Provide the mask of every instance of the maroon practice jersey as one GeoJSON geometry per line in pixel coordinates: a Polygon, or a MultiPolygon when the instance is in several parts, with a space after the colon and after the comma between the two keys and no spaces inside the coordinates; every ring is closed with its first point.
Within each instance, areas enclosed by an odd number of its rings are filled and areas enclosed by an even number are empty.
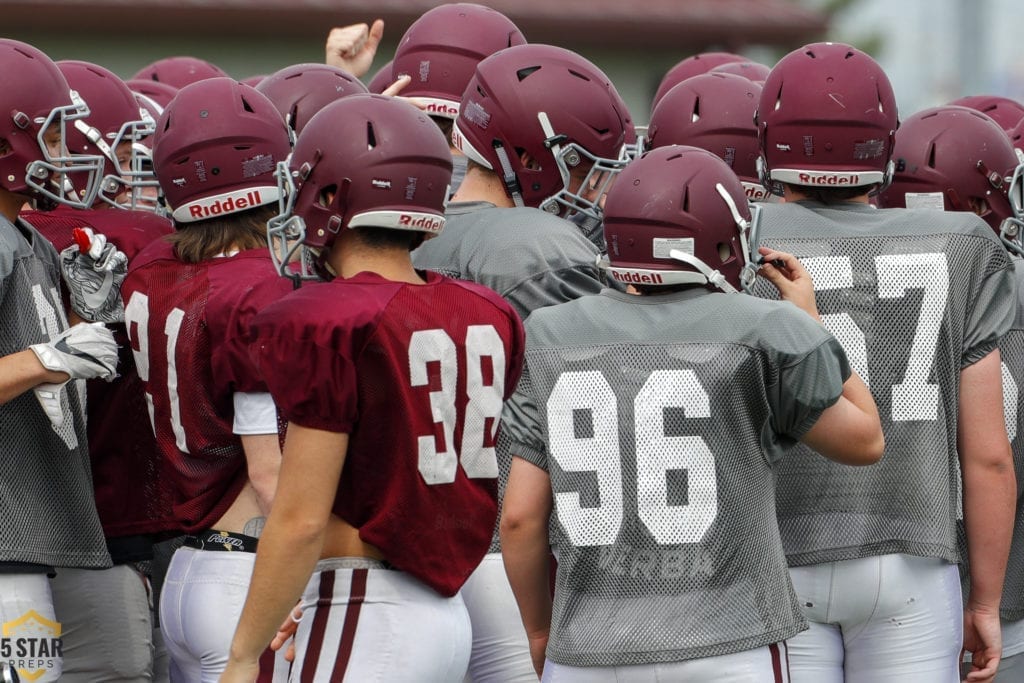
{"type": "Polygon", "coordinates": [[[454,595],[487,552],[497,512],[497,464],[494,447],[503,402],[515,389],[522,367],[523,331],[518,315],[500,296],[482,286],[429,273],[426,285],[403,284],[367,272],[353,277],[304,287],[264,310],[255,321],[253,354],[285,419],[301,426],[349,434],[348,452],[332,512],[359,530],[361,539],[379,548],[392,565],[414,576],[445,596],[454,595]]]}
{"type": "Polygon", "coordinates": [[[246,463],[240,438],[232,433],[234,392],[266,392],[266,387],[249,358],[247,335],[252,318],[259,310],[292,289],[291,281],[278,276],[265,247],[191,264],[177,260],[170,245],[162,241],[152,244],[132,261],[121,292],[126,303],[125,315],[136,364],[144,385],[162,463],[164,493],[171,496],[175,526],[165,530],[191,532],[207,528],[226,512],[247,480],[246,463]]]}
{"type": "MultiPolygon", "coordinates": [[[[159,487],[159,461],[141,381],[136,372],[125,325],[110,325],[119,346],[118,377],[112,382],[96,379],[87,382],[87,428],[96,504],[105,535],[109,538],[156,532],[165,527],[171,517],[170,500],[159,487]]],[[[26,211],[21,214],[60,251],[74,243],[72,230],[87,227],[104,236],[131,259],[147,244],[173,231],[170,220],[149,212],[112,209],[82,210],[61,207],[51,211],[26,211]]]]}

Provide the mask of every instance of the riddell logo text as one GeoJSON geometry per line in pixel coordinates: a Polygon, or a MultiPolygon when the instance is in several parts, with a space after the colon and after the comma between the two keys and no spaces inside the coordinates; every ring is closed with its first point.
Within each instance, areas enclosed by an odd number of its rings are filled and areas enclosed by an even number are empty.
{"type": "Polygon", "coordinates": [[[612,277],[618,281],[631,284],[663,284],[663,280],[661,276],[657,274],[645,274],[633,272],[634,273],[627,272],[623,273],[615,271],[611,271],[612,277]]]}
{"type": "Polygon", "coordinates": [[[760,201],[769,197],[770,193],[762,187],[757,187],[750,184],[745,184],[745,193],[748,200],[753,201],[760,201]]]}
{"type": "Polygon", "coordinates": [[[454,117],[459,114],[459,110],[457,106],[439,102],[433,102],[426,105],[424,110],[429,114],[436,114],[454,117]]]}
{"type": "Polygon", "coordinates": [[[190,218],[200,219],[262,205],[262,199],[259,190],[255,190],[248,193],[243,197],[229,197],[223,200],[216,200],[208,204],[200,204],[189,206],[190,218]]]}
{"type": "Polygon", "coordinates": [[[444,227],[444,221],[440,218],[425,216],[417,218],[403,213],[399,218],[398,225],[404,228],[416,229],[431,232],[438,232],[444,227]]]}
{"type": "Polygon", "coordinates": [[[828,174],[822,175],[814,174],[800,173],[799,178],[801,184],[810,185],[845,185],[854,186],[859,185],[859,175],[842,176],[835,174],[828,174]]]}

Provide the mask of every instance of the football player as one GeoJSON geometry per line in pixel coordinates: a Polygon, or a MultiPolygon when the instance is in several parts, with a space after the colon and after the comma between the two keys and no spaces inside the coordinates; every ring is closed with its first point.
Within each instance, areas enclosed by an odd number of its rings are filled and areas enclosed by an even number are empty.
{"type": "Polygon", "coordinates": [[[504,559],[530,641],[535,668],[545,681],[720,681],[757,683],[788,681],[785,640],[806,627],[790,583],[774,511],[774,471],[800,441],[844,465],[869,465],[882,456],[883,440],[877,411],[867,388],[851,370],[840,345],[819,323],[809,276],[790,255],[769,251],[768,275],[790,303],[769,302],[738,292],[755,272],[749,250],[751,214],[740,182],[721,159],[704,149],[666,145],[627,165],[607,197],[605,227],[611,272],[630,286],[533,312],[527,323],[527,356],[523,379],[504,415],[514,455],[500,526],[504,559]],[[558,559],[553,605],[549,581],[549,543],[558,559]]]}
{"type": "MultiPolygon", "coordinates": [[[[454,3],[439,6],[427,11],[409,27],[398,44],[391,67],[393,80],[408,76],[409,82],[401,91],[401,96],[415,98],[417,105],[430,115],[447,139],[451,138],[453,122],[458,115],[463,94],[479,62],[502,49],[526,43],[526,39],[516,25],[501,12],[475,3],[454,3]]],[[[452,189],[457,190],[465,176],[467,159],[456,144],[450,146],[453,157],[453,172],[452,189]]]]}
{"type": "MultiPolygon", "coordinates": [[[[135,681],[151,680],[153,665],[152,625],[146,575],[139,574],[137,563],[152,559],[152,531],[160,530],[171,514],[157,483],[159,459],[142,387],[131,352],[121,315],[97,318],[85,304],[103,297],[98,289],[90,298],[76,302],[76,310],[88,319],[110,323],[119,345],[119,374],[112,382],[92,380],[86,384],[87,430],[96,504],[114,567],[108,571],[62,568],[50,584],[57,612],[68,615],[62,625],[62,651],[65,658],[62,681],[122,680],[135,681]],[[118,643],[118,657],[110,657],[107,643],[118,643]]],[[[79,248],[74,230],[90,230],[92,239],[81,246],[101,253],[109,243],[130,259],[148,243],[173,231],[169,221],[148,211],[123,210],[143,188],[156,183],[151,173],[146,173],[138,156],[138,142],[155,130],[155,121],[144,116],[133,94],[119,78],[101,66],[79,61],[63,61],[56,63],[69,84],[89,105],[89,114],[67,130],[66,144],[72,153],[100,155],[104,161],[103,182],[92,209],[57,208],[51,211],[23,211],[21,215],[60,251],[79,248]]],[[[116,297],[114,279],[108,285],[116,297]]]]}
{"type": "MultiPolygon", "coordinates": [[[[0,619],[6,639],[19,633],[19,624],[28,620],[22,633],[48,632],[59,636],[62,614],[55,614],[48,577],[57,568],[101,569],[111,565],[93,495],[85,421],[84,383],[72,380],[114,377],[118,353],[112,333],[99,323],[82,323],[69,328],[58,287],[61,262],[53,246],[18,214],[26,202],[51,208],[58,204],[88,206],[100,188],[102,157],[71,154],[64,143],[69,128],[88,114],[88,108],[72,90],[56,65],[44,53],[26,43],[5,39],[0,41],[0,95],[5,113],[0,126],[0,301],[0,403],[0,477],[6,493],[0,499],[0,619]]],[[[61,678],[62,661],[59,651],[28,665],[11,650],[0,655],[32,680],[53,681],[61,678]]]]}
{"type": "Polygon", "coordinates": [[[305,125],[320,109],[337,99],[353,94],[368,93],[367,88],[356,78],[344,70],[328,65],[311,63],[288,66],[261,80],[255,88],[272,101],[296,137],[305,125]]]}
{"type": "MultiPolygon", "coordinates": [[[[709,150],[724,160],[742,181],[749,202],[774,201],[774,196],[760,183],[756,164],[758,156],[757,133],[753,118],[761,92],[761,86],[744,77],[726,73],[719,73],[714,69],[709,73],[691,77],[669,90],[654,108],[647,131],[647,146],[651,149],[668,145],[689,145],[709,150]]],[[[722,66],[727,66],[744,63],[732,62],[722,66]]]]}
{"type": "MultiPolygon", "coordinates": [[[[465,91],[453,132],[453,141],[469,159],[467,173],[446,212],[446,232],[422,245],[413,255],[414,264],[485,285],[503,296],[524,319],[534,310],[600,291],[606,283],[597,265],[601,250],[575,225],[559,216],[574,214],[593,218],[600,227],[601,197],[623,163],[618,159],[631,123],[624,103],[600,69],[571,51],[535,44],[508,48],[480,62],[465,91]]],[[[469,671],[474,681],[526,681],[534,676],[515,601],[506,579],[496,532],[489,554],[462,591],[473,619],[474,653],[469,671]]],[[[497,447],[503,485],[512,458],[501,433],[497,447]]]]}
{"type": "MultiPolygon", "coordinates": [[[[998,233],[1013,258],[1019,297],[1024,296],[1024,261],[1020,242],[1022,183],[1024,170],[1011,143],[996,121],[983,114],[957,106],[945,106],[925,110],[902,122],[896,136],[894,155],[896,170],[892,184],[879,197],[881,205],[888,207],[914,206],[936,210],[972,212],[982,217],[998,233]]],[[[1013,538],[1000,607],[1002,650],[997,680],[1014,681],[1024,669],[1024,502],[1020,495],[1024,465],[1024,439],[1018,439],[1024,415],[1024,317],[1024,306],[1019,299],[1013,324],[1000,342],[1005,422],[1013,453],[1018,492],[1013,538]]],[[[961,524],[958,529],[962,560],[960,569],[964,595],[970,595],[966,540],[961,524]]]]}
{"type": "Polygon", "coordinates": [[[143,381],[161,459],[160,492],[171,499],[173,518],[161,531],[188,534],[184,546],[175,552],[162,588],[159,623],[171,658],[172,680],[215,681],[223,669],[252,570],[257,542],[274,494],[280,457],[278,417],[274,403],[247,352],[249,323],[258,311],[291,289],[278,275],[266,251],[266,221],[273,213],[279,196],[273,170],[290,152],[289,130],[273,104],[262,94],[229,78],[212,78],[182,88],[163,113],[157,128],[153,152],[154,167],[177,231],[170,238],[149,244],[132,262],[122,289],[126,320],[138,374],[143,381]]]}
{"type": "Polygon", "coordinates": [[[223,77],[228,75],[224,70],[214,64],[203,59],[191,56],[173,56],[159,59],[143,67],[128,80],[145,80],[159,82],[180,89],[188,85],[205,79],[223,77]]]}
{"type": "Polygon", "coordinates": [[[223,681],[253,681],[258,657],[301,595],[292,676],[304,680],[459,681],[467,670],[472,640],[469,616],[458,590],[486,553],[497,514],[495,438],[502,403],[516,386],[522,362],[522,326],[513,308],[486,287],[414,269],[409,250],[442,229],[452,166],[446,141],[426,114],[397,99],[365,94],[330,103],[307,124],[279,178],[289,188],[286,212],[271,222],[271,232],[285,255],[277,259],[283,275],[312,270],[327,281],[305,286],[263,311],[254,324],[253,355],[289,425],[277,497],[259,549],[253,581],[232,647],[232,660],[223,681]],[[301,242],[302,262],[289,265],[288,244],[301,242]]]}
{"type": "Polygon", "coordinates": [[[672,67],[662,78],[651,104],[652,111],[669,90],[691,77],[706,73],[719,66],[732,63],[749,63],[748,59],[740,55],[723,52],[706,52],[693,55],[682,60],[672,67]]]}
{"type": "Polygon", "coordinates": [[[999,339],[1011,326],[1017,302],[1012,264],[994,231],[972,214],[906,209],[874,209],[867,200],[891,180],[893,145],[898,119],[894,94],[886,74],[869,56],[849,45],[819,42],[789,53],[773,69],[765,82],[757,113],[763,182],[786,203],[762,205],[761,243],[797,255],[813,277],[822,318],[841,343],[878,404],[886,439],[887,454],[875,468],[854,470],[807,456],[784,461],[779,471],[778,514],[791,576],[811,629],[789,642],[793,681],[958,681],[961,645],[974,655],[970,681],[991,679],[1000,655],[998,611],[1013,519],[1015,488],[1010,449],[1003,420],[999,339]],[[970,561],[971,593],[962,607],[956,536],[961,474],[963,513],[970,561]]]}

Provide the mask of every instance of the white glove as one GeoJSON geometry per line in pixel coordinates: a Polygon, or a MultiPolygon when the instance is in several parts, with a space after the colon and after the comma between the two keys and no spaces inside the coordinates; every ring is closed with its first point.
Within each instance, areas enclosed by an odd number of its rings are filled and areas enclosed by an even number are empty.
{"type": "MultiPolygon", "coordinates": [[[[70,379],[81,379],[102,378],[110,382],[116,377],[117,355],[117,345],[110,330],[100,323],[81,323],[71,327],[47,343],[36,344],[29,347],[36,355],[42,365],[48,370],[67,373],[70,379]]],[[[37,399],[53,425],[59,428],[63,422],[64,414],[61,403],[61,391],[66,382],[39,384],[34,390],[37,399]]]]}
{"type": "Polygon", "coordinates": [[[76,243],[61,251],[61,271],[70,293],[72,307],[83,319],[100,322],[124,322],[124,307],[119,288],[127,273],[127,258],[125,254],[109,243],[103,234],[96,233],[90,228],[75,228],[74,235],[76,243]]]}

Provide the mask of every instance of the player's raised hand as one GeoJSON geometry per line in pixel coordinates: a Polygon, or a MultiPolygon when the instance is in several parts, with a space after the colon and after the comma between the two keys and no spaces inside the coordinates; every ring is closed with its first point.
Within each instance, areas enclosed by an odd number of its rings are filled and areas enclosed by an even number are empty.
{"type": "Polygon", "coordinates": [[[362,78],[369,70],[383,35],[384,23],[381,19],[376,19],[371,26],[364,23],[332,28],[328,36],[325,47],[325,63],[345,70],[358,78],[362,78]]]}
{"type": "Polygon", "coordinates": [[[759,247],[762,265],[758,271],[758,275],[770,281],[778,290],[782,299],[793,303],[816,319],[820,321],[816,305],[813,283],[811,276],[796,257],[789,253],[773,250],[766,247],[759,247]]]}
{"type": "Polygon", "coordinates": [[[60,255],[62,276],[68,288],[72,309],[85,320],[96,322],[121,322],[124,318],[124,308],[120,293],[120,286],[127,273],[127,257],[100,233],[96,233],[90,228],[76,228],[74,232],[76,243],[63,250],[60,255]]]}

